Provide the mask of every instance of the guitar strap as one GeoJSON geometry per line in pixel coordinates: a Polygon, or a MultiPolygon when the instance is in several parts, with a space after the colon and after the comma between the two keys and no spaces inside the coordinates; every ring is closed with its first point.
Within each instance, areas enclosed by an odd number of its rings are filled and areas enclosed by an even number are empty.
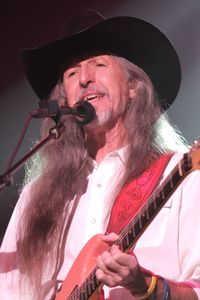
{"type": "Polygon", "coordinates": [[[152,163],[148,169],[143,172],[140,176],[134,179],[125,185],[120,192],[116,198],[113,205],[109,221],[107,228],[106,233],[114,232],[119,234],[124,227],[132,220],[141,209],[148,199],[158,183],[161,176],[172,155],[173,154],[167,154],[159,157],[156,161],[152,163]]]}

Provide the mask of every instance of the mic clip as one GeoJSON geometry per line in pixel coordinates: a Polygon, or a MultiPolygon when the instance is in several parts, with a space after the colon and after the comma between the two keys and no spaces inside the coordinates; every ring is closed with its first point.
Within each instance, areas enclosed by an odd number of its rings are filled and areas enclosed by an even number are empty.
{"type": "Polygon", "coordinates": [[[58,101],[56,100],[44,101],[44,100],[39,102],[39,109],[35,110],[30,115],[34,118],[45,118],[50,117],[54,120],[56,124],[58,124],[62,115],[73,115],[76,123],[80,125],[85,125],[89,123],[96,117],[96,113],[94,108],[89,102],[85,101],[81,101],[77,102],[71,109],[69,106],[59,106],[58,101]]]}

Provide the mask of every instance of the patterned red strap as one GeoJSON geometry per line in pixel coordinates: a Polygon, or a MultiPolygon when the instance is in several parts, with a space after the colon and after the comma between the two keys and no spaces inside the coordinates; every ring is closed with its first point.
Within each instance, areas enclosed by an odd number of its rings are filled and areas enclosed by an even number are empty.
{"type": "Polygon", "coordinates": [[[112,232],[119,234],[121,231],[131,220],[140,210],[146,202],[157,184],[162,174],[172,155],[163,155],[157,160],[140,176],[124,186],[116,198],[111,213],[110,219],[107,228],[107,233],[112,232]]]}

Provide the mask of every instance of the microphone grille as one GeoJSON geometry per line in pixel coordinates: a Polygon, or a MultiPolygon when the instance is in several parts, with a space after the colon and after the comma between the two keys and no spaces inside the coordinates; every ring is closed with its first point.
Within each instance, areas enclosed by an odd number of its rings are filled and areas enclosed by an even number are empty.
{"type": "Polygon", "coordinates": [[[82,100],[75,104],[73,108],[74,114],[76,116],[75,120],[77,124],[82,125],[86,125],[95,119],[96,115],[95,109],[94,109],[93,105],[86,101],[82,100]]]}

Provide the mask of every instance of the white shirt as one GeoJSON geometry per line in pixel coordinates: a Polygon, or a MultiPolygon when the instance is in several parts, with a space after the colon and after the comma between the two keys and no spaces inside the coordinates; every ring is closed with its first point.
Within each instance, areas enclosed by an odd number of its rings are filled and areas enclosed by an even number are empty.
{"type": "MultiPolygon", "coordinates": [[[[193,171],[178,188],[143,234],[136,244],[134,251],[138,259],[141,266],[149,270],[166,278],[178,281],[186,281],[194,279],[200,280],[200,204],[199,200],[200,182],[200,171],[193,171]]],[[[69,270],[81,249],[91,237],[98,233],[104,233],[106,228],[106,224],[104,220],[106,205],[109,200],[109,196],[124,170],[123,153],[119,151],[107,156],[99,165],[95,164],[93,172],[89,175],[87,191],[81,198],[78,204],[69,232],[65,249],[65,260],[58,276],[58,280],[64,280],[69,270]]],[[[15,234],[18,215],[18,208],[23,202],[27,200],[29,188],[25,188],[20,198],[14,213],[11,219],[1,248],[1,252],[10,252],[16,250],[15,241],[15,234]]],[[[16,269],[15,271],[0,274],[0,300],[4,300],[9,299],[18,300],[31,299],[27,296],[20,299],[18,286],[13,283],[13,274],[19,275],[16,269]]],[[[128,291],[122,288],[118,287],[111,290],[105,287],[105,294],[106,298],[109,296],[111,300],[128,300],[132,298],[128,291]]],[[[171,159],[163,175],[163,180],[181,157],[178,153],[171,159]]],[[[200,283],[195,290],[200,300],[200,283]]]]}

